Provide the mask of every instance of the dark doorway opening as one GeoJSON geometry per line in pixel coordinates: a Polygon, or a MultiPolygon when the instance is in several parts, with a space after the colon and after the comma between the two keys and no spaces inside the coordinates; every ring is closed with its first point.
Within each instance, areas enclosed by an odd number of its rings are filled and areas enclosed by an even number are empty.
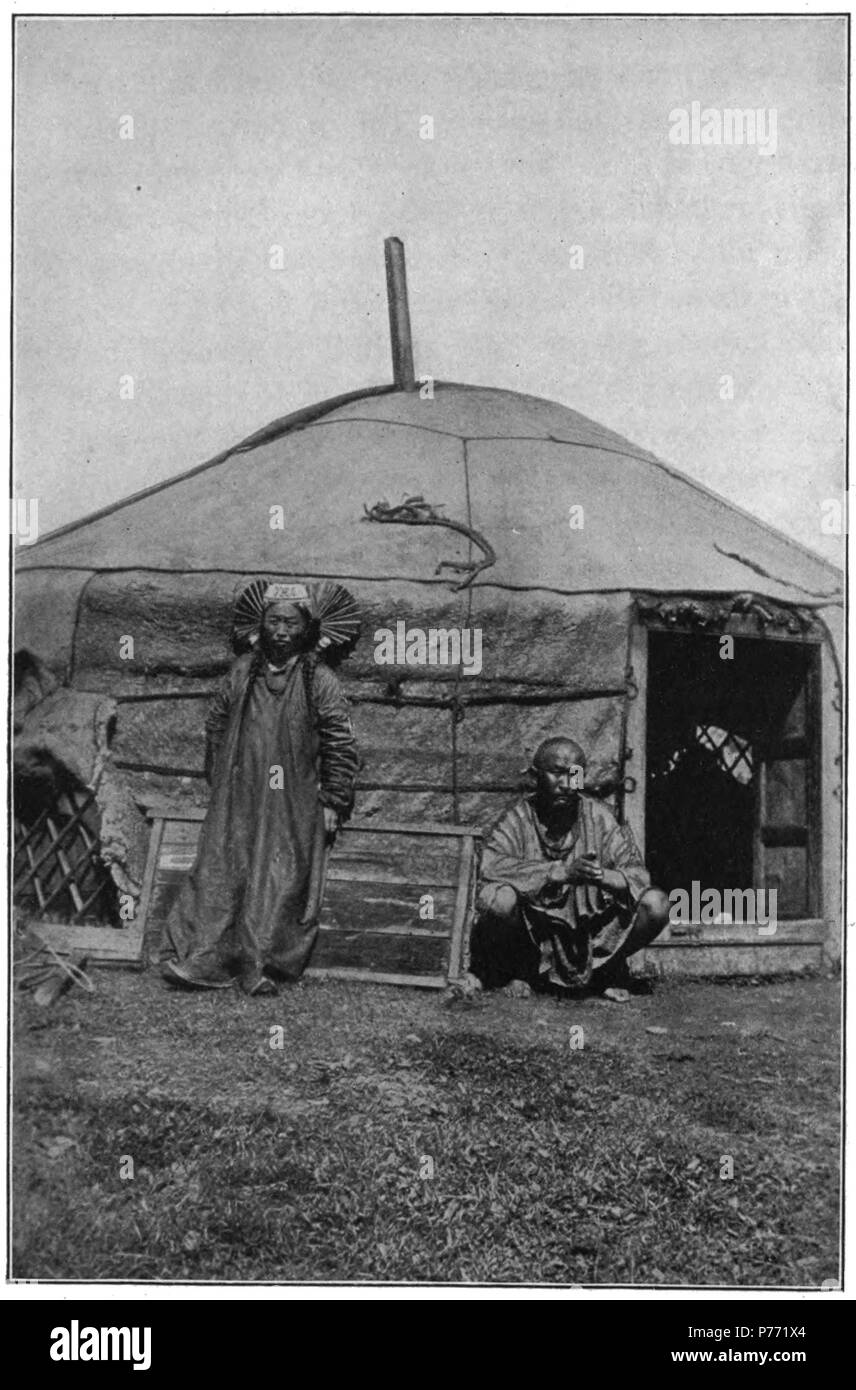
{"type": "Polygon", "coordinates": [[[650,631],[648,650],[646,830],[646,856],[653,880],[668,892],[680,888],[691,894],[693,882],[719,891],[776,888],[780,917],[804,917],[817,915],[817,784],[816,655],[814,646],[779,641],[650,631]]]}

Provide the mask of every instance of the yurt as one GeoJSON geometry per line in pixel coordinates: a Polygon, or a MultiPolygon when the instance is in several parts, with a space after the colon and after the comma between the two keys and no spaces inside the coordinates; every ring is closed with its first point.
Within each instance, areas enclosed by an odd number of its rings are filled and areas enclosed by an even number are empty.
{"type": "MultiPolygon", "coordinates": [[[[356,813],[361,821],[486,826],[517,793],[533,748],[548,734],[569,732],[588,751],[588,789],[606,798],[632,827],[660,886],[776,887],[779,926],[768,934],[728,918],[671,929],[652,951],[658,969],[729,973],[821,968],[839,957],[841,913],[841,574],[832,565],[621,436],[561,404],[505,390],[417,378],[413,375],[398,247],[392,245],[389,272],[395,382],[330,399],[277,420],[211,460],[18,549],[15,640],[24,698],[21,744],[33,767],[72,768],[78,792],[110,777],[114,800],[93,794],[89,835],[93,857],[111,843],[115,882],[135,839],[116,806],[158,795],[202,806],[205,703],[233,657],[230,641],[235,598],[254,577],[338,581],[354,595],[363,612],[362,638],[339,672],[351,700],[362,759],[356,813]],[[81,725],[93,719],[102,731],[87,750],[81,725]]],[[[44,814],[38,798],[57,794],[57,778],[28,776],[26,756],[20,769],[25,819],[44,814]]]]}

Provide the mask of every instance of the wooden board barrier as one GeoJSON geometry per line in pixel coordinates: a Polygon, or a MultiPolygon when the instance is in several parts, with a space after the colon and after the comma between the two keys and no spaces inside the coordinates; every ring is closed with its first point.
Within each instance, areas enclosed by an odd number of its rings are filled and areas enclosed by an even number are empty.
{"type": "MultiPolygon", "coordinates": [[[[311,978],[334,978],[442,989],[466,970],[468,928],[475,888],[476,848],[481,831],[471,826],[354,821],[343,826],[330,853],[318,940],[306,975],[311,978]]],[[[151,943],[158,936],[184,880],[194,862],[204,809],[151,801],[144,806],[152,824],[144,897],[138,925],[151,943]]]]}

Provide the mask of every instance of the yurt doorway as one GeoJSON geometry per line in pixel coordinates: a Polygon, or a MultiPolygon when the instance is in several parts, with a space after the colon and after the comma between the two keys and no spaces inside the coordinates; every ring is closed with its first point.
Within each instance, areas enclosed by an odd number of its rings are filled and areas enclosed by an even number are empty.
{"type": "Polygon", "coordinates": [[[730,638],[650,631],[648,635],[648,662],[645,831],[646,857],[653,879],[667,891],[682,888],[692,895],[693,883],[720,890],[777,889],[779,918],[810,918],[820,913],[818,874],[819,844],[818,783],[817,648],[808,644],[747,638],[730,638]]]}

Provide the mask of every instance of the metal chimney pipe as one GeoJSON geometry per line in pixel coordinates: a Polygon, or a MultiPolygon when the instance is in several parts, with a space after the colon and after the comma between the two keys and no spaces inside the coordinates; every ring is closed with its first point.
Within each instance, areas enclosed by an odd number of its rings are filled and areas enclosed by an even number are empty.
{"type": "Polygon", "coordinates": [[[398,237],[388,237],[384,244],[392,358],[394,383],[400,390],[411,391],[416,389],[410,319],[407,290],[404,244],[398,237]]]}

